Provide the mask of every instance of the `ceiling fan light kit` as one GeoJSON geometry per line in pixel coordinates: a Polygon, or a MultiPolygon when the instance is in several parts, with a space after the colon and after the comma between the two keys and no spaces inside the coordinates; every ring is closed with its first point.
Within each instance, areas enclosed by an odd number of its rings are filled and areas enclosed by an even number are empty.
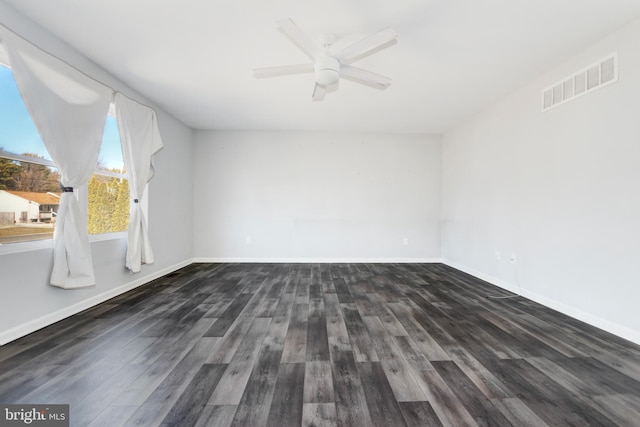
{"type": "Polygon", "coordinates": [[[339,82],[340,77],[345,77],[352,81],[382,90],[386,89],[391,83],[391,79],[367,70],[351,66],[350,64],[390,46],[396,42],[397,34],[393,29],[387,27],[335,53],[330,53],[334,37],[324,34],[318,44],[309,37],[289,18],[278,21],[280,31],[284,34],[314,62],[307,64],[301,64],[253,69],[253,73],[255,78],[263,78],[313,72],[315,77],[315,85],[312,97],[312,101],[322,101],[326,92],[326,88],[334,85],[339,82]]]}
{"type": "Polygon", "coordinates": [[[340,64],[338,60],[332,57],[322,55],[317,58],[314,66],[316,83],[326,88],[327,87],[337,83],[339,79],[340,64]]]}

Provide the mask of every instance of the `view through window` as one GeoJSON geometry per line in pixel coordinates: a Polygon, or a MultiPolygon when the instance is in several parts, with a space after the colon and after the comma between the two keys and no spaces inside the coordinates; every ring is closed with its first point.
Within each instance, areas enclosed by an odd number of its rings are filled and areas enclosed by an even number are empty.
{"type": "MultiPolygon", "coordinates": [[[[10,69],[0,64],[0,244],[16,243],[53,238],[61,193],[59,185],[60,177],[39,135],[23,102],[10,69]]],[[[88,230],[91,235],[127,231],[129,212],[129,189],[125,174],[119,134],[114,114],[110,114],[107,119],[96,171],[88,184],[87,200],[88,230]]]]}

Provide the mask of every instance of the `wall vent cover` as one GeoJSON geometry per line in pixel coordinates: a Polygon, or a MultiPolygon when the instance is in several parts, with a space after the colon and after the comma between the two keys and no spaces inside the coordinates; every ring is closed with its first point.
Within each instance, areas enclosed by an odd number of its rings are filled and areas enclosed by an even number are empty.
{"type": "Polygon", "coordinates": [[[618,81],[618,58],[617,51],[606,57],[570,76],[546,88],[542,92],[542,112],[546,111],[566,102],[618,81]]]}

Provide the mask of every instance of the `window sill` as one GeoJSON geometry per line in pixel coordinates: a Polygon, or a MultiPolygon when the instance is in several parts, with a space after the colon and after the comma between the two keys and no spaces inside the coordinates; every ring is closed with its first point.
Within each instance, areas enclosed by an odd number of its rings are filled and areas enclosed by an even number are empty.
{"type": "Polygon", "coordinates": [[[118,232],[101,234],[89,235],[89,241],[90,243],[111,240],[122,239],[126,239],[127,237],[127,231],[121,231],[123,232],[118,232]]]}
{"type": "Polygon", "coordinates": [[[44,239],[46,240],[41,240],[25,242],[0,244],[0,255],[16,253],[36,251],[36,250],[49,249],[53,248],[53,239],[44,239]]]}
{"type": "MultiPolygon", "coordinates": [[[[25,242],[0,244],[0,255],[18,253],[36,251],[36,250],[51,249],[53,248],[53,239],[42,240],[25,242]]],[[[89,241],[90,243],[127,238],[127,231],[110,233],[94,235],[89,235],[89,241]]]]}

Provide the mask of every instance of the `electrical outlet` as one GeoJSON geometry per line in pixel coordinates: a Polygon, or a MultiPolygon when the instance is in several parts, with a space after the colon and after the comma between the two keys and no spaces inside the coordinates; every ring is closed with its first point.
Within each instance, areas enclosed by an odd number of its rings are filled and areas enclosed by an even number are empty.
{"type": "Polygon", "coordinates": [[[405,239],[404,237],[402,243],[404,246],[408,246],[409,244],[409,240],[406,236],[405,239]]]}
{"type": "Polygon", "coordinates": [[[517,263],[517,259],[516,254],[511,254],[510,258],[509,259],[510,263],[515,264],[517,263]]]}
{"type": "Polygon", "coordinates": [[[495,253],[495,261],[501,261],[501,255],[500,251],[496,250],[495,253]]]}

